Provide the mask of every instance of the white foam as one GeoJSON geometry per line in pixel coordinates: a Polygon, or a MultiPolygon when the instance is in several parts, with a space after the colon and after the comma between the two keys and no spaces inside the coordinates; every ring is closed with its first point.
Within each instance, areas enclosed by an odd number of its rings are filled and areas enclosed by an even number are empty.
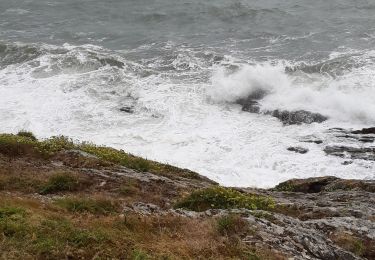
{"type": "MultiPolygon", "coordinates": [[[[365,113],[365,121],[373,119],[363,110],[366,106],[372,109],[371,104],[367,103],[371,95],[371,89],[368,99],[363,91],[361,102],[350,101],[351,95],[355,95],[354,91],[348,94],[339,81],[334,86],[339,93],[334,95],[327,90],[327,101],[323,100],[324,96],[314,82],[307,86],[300,86],[303,91],[293,95],[289,90],[298,86],[295,79],[284,73],[282,67],[267,65],[245,66],[236,73],[228,75],[219,68],[214,72],[212,82],[196,80],[192,83],[189,76],[197,77],[198,73],[203,73],[205,77],[211,71],[187,70],[175,76],[167,73],[157,73],[147,77],[139,77],[126,67],[122,70],[108,66],[84,68],[88,58],[92,62],[84,48],[69,47],[70,54],[81,57],[82,65],[75,72],[65,69],[59,69],[45,77],[36,77],[36,73],[57,67],[62,57],[49,55],[37,58],[40,63],[39,68],[33,63],[11,65],[0,71],[0,132],[15,132],[21,129],[32,130],[39,137],[47,137],[58,134],[68,135],[76,139],[90,141],[123,149],[138,155],[197,171],[224,185],[270,187],[290,178],[332,175],[344,178],[375,178],[374,162],[357,161],[350,165],[344,166],[340,158],[326,156],[322,150],[324,146],[308,143],[301,144],[298,138],[308,135],[314,135],[329,143],[333,142],[324,132],[327,128],[336,126],[340,119],[340,114],[351,113],[358,119],[352,109],[365,113]],[[265,88],[271,92],[263,106],[278,102],[276,106],[311,108],[315,106],[334,117],[337,122],[328,121],[322,124],[283,127],[278,120],[269,116],[258,115],[242,112],[239,106],[223,102],[231,101],[248,94],[256,88],[265,88]],[[130,99],[136,104],[135,114],[120,113],[119,108],[130,99]],[[311,150],[306,154],[302,155],[287,151],[286,148],[295,145],[303,145],[311,150]],[[349,104],[348,110],[335,115],[330,109],[344,103],[349,104]],[[337,99],[337,104],[328,105],[337,99]],[[298,102],[298,98],[303,98],[304,102],[298,102]],[[214,102],[208,102],[209,96],[214,102]],[[344,99],[341,95],[348,99],[343,103],[344,99]]],[[[372,79],[368,74],[364,81],[372,79]]],[[[356,124],[342,122],[350,126],[356,124]]],[[[185,61],[186,57],[177,57],[185,61]]],[[[137,69],[142,67],[139,63],[137,69]]]]}

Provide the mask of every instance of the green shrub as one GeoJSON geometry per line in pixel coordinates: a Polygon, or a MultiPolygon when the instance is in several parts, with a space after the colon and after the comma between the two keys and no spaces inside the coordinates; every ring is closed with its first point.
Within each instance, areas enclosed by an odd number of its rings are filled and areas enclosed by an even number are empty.
{"type": "Polygon", "coordinates": [[[22,130],[18,132],[17,135],[18,136],[25,137],[30,139],[34,141],[37,141],[37,139],[33,133],[28,131],[27,131],[22,130]]]}
{"type": "Polygon", "coordinates": [[[240,192],[231,188],[227,188],[218,186],[207,188],[199,190],[193,192],[188,196],[176,203],[175,208],[183,208],[195,211],[204,211],[208,209],[229,209],[234,208],[257,209],[261,209],[266,210],[274,207],[274,201],[270,198],[264,196],[256,195],[249,194],[240,192]]]}
{"type": "Polygon", "coordinates": [[[56,204],[61,207],[71,212],[79,213],[83,213],[85,212],[95,214],[108,214],[113,213],[118,211],[118,205],[109,200],[105,199],[94,199],[86,198],[66,197],[68,198],[64,198],[56,200],[56,204]]]}
{"type": "Polygon", "coordinates": [[[75,176],[71,174],[67,173],[57,173],[50,177],[49,178],[47,182],[42,188],[40,192],[42,194],[46,194],[65,191],[76,191],[79,186],[79,179],[75,176]]]}
{"type": "Polygon", "coordinates": [[[218,231],[221,235],[229,235],[242,233],[247,231],[248,227],[248,222],[239,216],[238,215],[230,214],[231,215],[226,215],[219,217],[216,221],[216,227],[218,231]]]}

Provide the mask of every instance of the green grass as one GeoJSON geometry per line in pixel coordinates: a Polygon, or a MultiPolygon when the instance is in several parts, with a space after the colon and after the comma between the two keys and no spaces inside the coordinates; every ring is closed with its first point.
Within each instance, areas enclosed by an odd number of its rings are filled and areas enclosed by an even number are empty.
{"type": "Polygon", "coordinates": [[[104,199],[81,198],[75,197],[68,197],[56,200],[56,204],[61,207],[71,212],[76,213],[85,213],[98,214],[103,215],[113,213],[118,211],[118,205],[110,200],[104,199]]]}
{"type": "Polygon", "coordinates": [[[248,229],[248,222],[239,216],[240,215],[228,214],[230,215],[226,215],[219,217],[216,221],[216,228],[218,232],[222,235],[231,236],[229,235],[234,235],[246,232],[248,229]]]}
{"type": "Polygon", "coordinates": [[[80,184],[79,179],[74,175],[67,173],[57,173],[49,177],[49,178],[46,184],[41,188],[40,193],[41,194],[47,194],[66,191],[73,191],[77,190],[80,184]]]}
{"type": "Polygon", "coordinates": [[[32,133],[23,131],[16,135],[10,134],[0,134],[0,153],[11,157],[20,156],[30,156],[43,158],[47,159],[53,156],[58,152],[66,150],[70,150],[74,149],[83,151],[96,156],[101,160],[117,164],[142,172],[150,172],[172,177],[175,176],[183,177],[193,179],[201,179],[200,175],[187,169],[183,169],[166,164],[159,163],[154,161],[135,156],[126,152],[112,148],[103,146],[98,146],[94,144],[85,142],[79,143],[74,143],[70,138],[63,136],[56,136],[43,140],[37,140],[32,133]]]}
{"type": "Polygon", "coordinates": [[[204,211],[208,209],[231,209],[235,208],[256,209],[268,210],[274,207],[274,201],[270,198],[263,196],[244,193],[238,191],[233,189],[217,186],[208,188],[194,191],[188,196],[179,201],[175,204],[175,208],[184,208],[189,210],[198,211],[204,211]]]}

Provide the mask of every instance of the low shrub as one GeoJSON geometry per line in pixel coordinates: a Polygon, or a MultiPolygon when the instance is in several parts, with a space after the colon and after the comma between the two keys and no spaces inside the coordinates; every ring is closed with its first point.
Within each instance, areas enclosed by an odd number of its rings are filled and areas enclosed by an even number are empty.
{"type": "Polygon", "coordinates": [[[266,210],[274,207],[274,202],[271,198],[263,196],[244,193],[238,191],[231,188],[227,188],[219,186],[212,187],[194,191],[188,196],[182,199],[175,204],[175,208],[184,208],[189,210],[198,211],[204,211],[210,209],[231,209],[236,208],[255,209],[259,209],[266,210]]]}
{"type": "Polygon", "coordinates": [[[219,233],[219,234],[229,236],[229,235],[238,234],[245,232],[248,230],[248,222],[242,218],[238,215],[231,214],[229,215],[225,215],[218,218],[217,217],[216,224],[216,228],[219,233]]]}
{"type": "Polygon", "coordinates": [[[58,192],[69,191],[74,191],[78,189],[79,185],[79,180],[75,175],[67,173],[57,173],[49,177],[49,178],[47,182],[42,188],[40,192],[40,194],[46,194],[58,192]]]}
{"type": "Polygon", "coordinates": [[[30,139],[34,141],[37,141],[37,139],[33,133],[28,131],[27,131],[22,130],[18,132],[17,135],[18,136],[25,137],[30,139]]]}
{"type": "Polygon", "coordinates": [[[76,213],[80,213],[103,214],[108,214],[113,213],[118,211],[118,205],[110,200],[100,198],[98,199],[85,198],[69,197],[56,200],[56,204],[61,207],[71,212],[76,213]]]}

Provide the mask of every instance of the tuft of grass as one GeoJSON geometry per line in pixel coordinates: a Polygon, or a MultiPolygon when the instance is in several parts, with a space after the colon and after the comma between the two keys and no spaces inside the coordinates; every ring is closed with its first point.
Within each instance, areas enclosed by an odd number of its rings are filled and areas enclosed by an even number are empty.
{"type": "Polygon", "coordinates": [[[40,193],[41,194],[47,194],[66,191],[74,191],[78,189],[79,185],[79,180],[75,175],[67,173],[57,173],[49,177],[49,178],[46,184],[41,188],[40,193]]]}
{"type": "Polygon", "coordinates": [[[247,231],[248,229],[248,222],[242,218],[238,215],[230,214],[231,215],[226,215],[219,217],[216,221],[216,228],[219,233],[219,234],[228,236],[242,233],[247,231]]]}
{"type": "Polygon", "coordinates": [[[117,204],[110,200],[104,199],[79,198],[77,197],[67,197],[60,199],[56,200],[56,204],[61,207],[71,212],[76,213],[87,213],[103,215],[118,212],[118,204],[117,204]]]}
{"type": "Polygon", "coordinates": [[[257,209],[267,210],[273,208],[275,204],[271,198],[263,196],[244,193],[238,191],[231,188],[227,188],[218,186],[212,187],[194,191],[186,197],[182,199],[175,204],[175,208],[184,208],[189,210],[198,211],[204,211],[210,209],[224,209],[243,208],[252,210],[257,209]]]}
{"type": "Polygon", "coordinates": [[[132,258],[130,259],[135,260],[146,260],[150,259],[149,255],[145,252],[144,251],[139,249],[135,249],[134,251],[133,249],[132,258]]]}

